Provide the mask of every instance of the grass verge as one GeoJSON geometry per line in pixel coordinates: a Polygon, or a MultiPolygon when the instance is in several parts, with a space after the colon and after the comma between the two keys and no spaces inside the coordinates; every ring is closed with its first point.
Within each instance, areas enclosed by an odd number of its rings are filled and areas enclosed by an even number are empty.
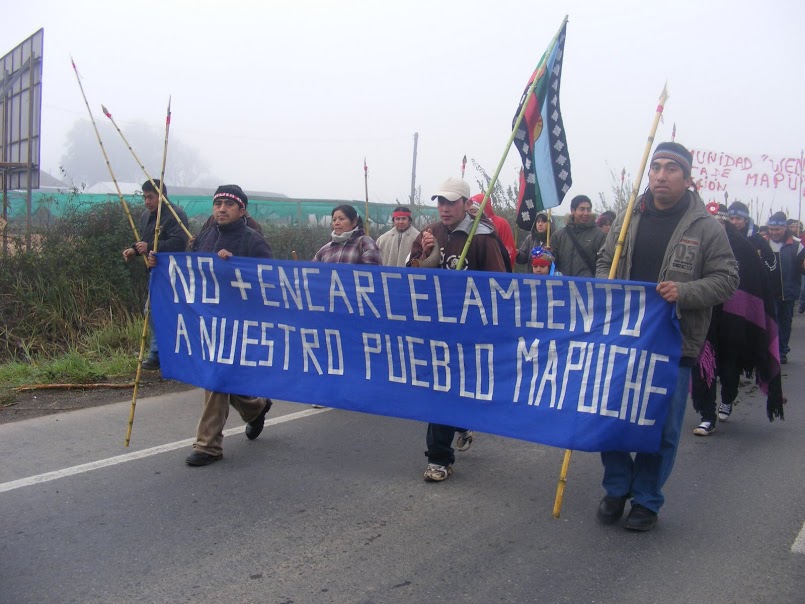
{"type": "Polygon", "coordinates": [[[14,401],[15,388],[26,385],[63,383],[82,384],[133,379],[136,372],[137,357],[142,329],[142,319],[133,319],[122,325],[109,325],[87,335],[80,344],[63,355],[48,357],[43,356],[37,357],[30,363],[14,362],[0,364],[0,407],[10,404],[14,401]]]}

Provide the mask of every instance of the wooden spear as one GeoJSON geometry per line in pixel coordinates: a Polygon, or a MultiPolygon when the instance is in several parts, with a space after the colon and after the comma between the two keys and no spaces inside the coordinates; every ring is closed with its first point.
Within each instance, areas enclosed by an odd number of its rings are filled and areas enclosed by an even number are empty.
{"type": "Polygon", "coordinates": [[[81,79],[74,62],[71,56],[71,61],[83,99],[87,108],[97,139],[106,163],[107,168],[117,191],[122,207],[133,231],[135,237],[135,241],[139,241],[140,237],[134,221],[127,203],[121,191],[113,171],[107,154],[101,138],[89,104],[87,100],[81,79]]]}
{"type": "MultiPolygon", "coordinates": [[[[138,391],[146,340],[147,339],[151,305],[149,292],[147,300],[139,352],[131,405],[125,441],[125,446],[129,447],[132,432],[138,391]]],[[[171,113],[171,96],[169,100],[167,111],[162,165],[158,191],[159,196],[154,235],[153,252],[157,254],[160,231],[161,213],[164,198],[163,190],[168,144],[171,113]]],[[[174,212],[177,222],[182,223],[174,212]]],[[[149,179],[153,186],[153,180],[149,179]]],[[[170,204],[166,202],[170,209],[170,204]]]]}
{"type": "Polygon", "coordinates": [[[192,238],[192,235],[187,227],[179,218],[176,212],[162,192],[162,187],[157,187],[151,177],[119,127],[116,123],[111,113],[102,104],[102,111],[110,120],[119,134],[135,160],[153,187],[158,190],[160,194],[160,205],[164,201],[179,225],[188,236],[192,238]]]}
{"type": "MultiPolygon", "coordinates": [[[[615,278],[626,236],[628,231],[635,202],[639,192],[642,179],[658,126],[668,95],[666,82],[660,96],[659,101],[638,172],[633,185],[629,201],[625,214],[618,240],[616,244],[608,278],[611,280],[615,278]]],[[[561,512],[564,491],[567,481],[567,474],[570,462],[572,451],[568,449],[564,453],[552,516],[558,519],[561,512]]]]}
{"type": "Polygon", "coordinates": [[[364,158],[365,187],[365,212],[366,218],[365,231],[366,235],[370,235],[369,222],[369,207],[368,184],[368,169],[366,161],[366,158],[364,158]]]}

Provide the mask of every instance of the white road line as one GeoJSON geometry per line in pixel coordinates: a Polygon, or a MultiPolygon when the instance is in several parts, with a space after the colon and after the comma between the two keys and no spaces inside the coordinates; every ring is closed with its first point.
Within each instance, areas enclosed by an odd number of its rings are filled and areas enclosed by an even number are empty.
{"type": "MultiPolygon", "coordinates": [[[[54,471],[0,484],[0,493],[91,471],[156,455],[188,446],[195,442],[194,437],[134,452],[54,471]]],[[[265,420],[265,425],[270,426],[307,417],[329,411],[329,407],[322,409],[310,409],[265,420]]],[[[225,436],[243,432],[243,425],[223,431],[225,436]]]]}
{"type": "Polygon", "coordinates": [[[800,531],[791,548],[792,553],[796,553],[805,554],[805,521],[800,531]]]}

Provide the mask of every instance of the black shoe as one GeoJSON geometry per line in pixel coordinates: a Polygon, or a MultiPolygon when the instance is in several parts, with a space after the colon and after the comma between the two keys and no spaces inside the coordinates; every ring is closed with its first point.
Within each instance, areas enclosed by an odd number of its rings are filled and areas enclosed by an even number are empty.
{"type": "Polygon", "coordinates": [[[258,416],[253,420],[247,423],[245,430],[246,437],[250,440],[256,439],[261,433],[264,427],[265,416],[269,411],[273,403],[270,399],[267,399],[266,405],[258,416]]]}
{"type": "Polygon", "coordinates": [[[605,524],[612,524],[619,520],[623,514],[628,496],[618,497],[605,496],[601,501],[597,513],[597,518],[600,523],[605,524]]]}
{"type": "Polygon", "coordinates": [[[785,355],[781,355],[780,358],[780,364],[782,365],[787,364],[787,356],[785,355]]]}
{"type": "Polygon", "coordinates": [[[206,466],[222,459],[223,455],[216,456],[199,451],[194,451],[185,460],[186,464],[192,466],[206,466]]]}
{"type": "Polygon", "coordinates": [[[625,528],[637,531],[650,531],[656,526],[658,519],[658,514],[639,504],[633,504],[624,524],[625,528]]]}
{"type": "Polygon", "coordinates": [[[150,354],[142,361],[142,369],[147,370],[160,370],[160,363],[159,356],[150,354]]]}

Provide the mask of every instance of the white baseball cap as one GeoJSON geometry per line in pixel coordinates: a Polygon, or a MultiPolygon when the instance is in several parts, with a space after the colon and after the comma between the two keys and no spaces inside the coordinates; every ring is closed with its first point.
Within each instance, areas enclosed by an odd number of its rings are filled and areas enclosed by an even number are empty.
{"type": "Polygon", "coordinates": [[[454,177],[450,177],[440,185],[439,190],[432,195],[431,199],[435,200],[439,197],[443,197],[449,201],[454,202],[461,198],[469,199],[471,195],[469,184],[462,179],[454,177]]]}

